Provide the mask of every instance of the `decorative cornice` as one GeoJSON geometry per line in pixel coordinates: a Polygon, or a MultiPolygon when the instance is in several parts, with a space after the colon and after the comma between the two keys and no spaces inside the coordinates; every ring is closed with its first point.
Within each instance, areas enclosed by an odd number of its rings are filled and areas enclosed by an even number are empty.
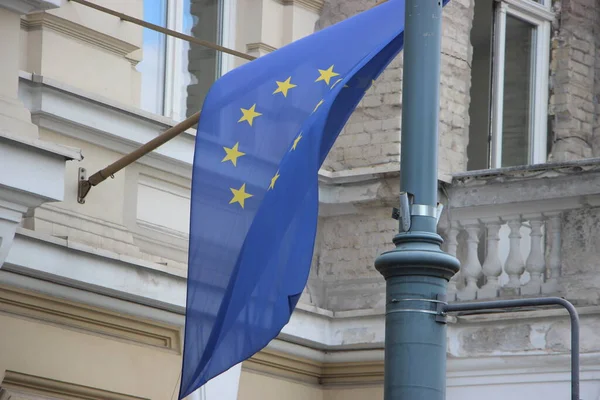
{"type": "MultiPolygon", "coordinates": [[[[242,370],[306,384],[318,385],[322,388],[341,387],[363,387],[373,385],[382,386],[384,377],[384,357],[377,359],[365,360],[358,362],[327,362],[313,361],[284,353],[264,349],[243,363],[242,370]]],[[[551,382],[556,379],[557,372],[568,376],[570,365],[570,358],[568,354],[519,354],[507,356],[448,358],[448,387],[458,387],[468,385],[483,385],[496,383],[500,377],[505,382],[551,382]]],[[[596,380],[596,372],[600,363],[600,353],[586,353],[581,356],[583,382],[596,380]]]]}
{"type": "Polygon", "coordinates": [[[316,384],[326,387],[331,386],[363,386],[373,384],[382,384],[384,373],[384,360],[358,362],[336,363],[319,362],[268,349],[264,349],[243,363],[243,369],[245,370],[291,380],[303,383],[316,384]]]}
{"type": "MultiPolygon", "coordinates": [[[[176,122],[168,118],[146,112],[138,108],[120,103],[61,83],[39,75],[33,75],[21,72],[19,91],[19,98],[31,111],[32,121],[38,126],[56,131],[66,136],[76,137],[81,140],[124,154],[129,153],[170,127],[175,126],[176,122]]],[[[160,147],[146,157],[139,160],[140,163],[190,179],[193,158],[195,130],[191,128],[170,142],[170,146],[160,147]]]]}
{"type": "Polygon", "coordinates": [[[61,0],[3,0],[0,4],[0,8],[5,8],[20,14],[26,14],[60,7],[61,3],[61,0]]]}
{"type": "Polygon", "coordinates": [[[482,170],[477,170],[454,174],[452,184],[453,186],[482,185],[486,185],[491,182],[497,182],[516,181],[534,178],[552,178],[569,174],[581,174],[587,172],[597,172],[600,168],[600,158],[591,158],[564,162],[552,162],[523,166],[506,167],[502,168],[482,170]]]}
{"type": "Polygon", "coordinates": [[[247,53],[256,52],[258,52],[262,51],[268,53],[275,51],[277,48],[262,42],[257,42],[255,43],[249,43],[246,45],[247,53]]]}
{"type": "Polygon", "coordinates": [[[104,34],[80,24],[75,23],[66,19],[57,16],[53,14],[42,12],[44,13],[36,13],[28,15],[21,19],[21,27],[27,31],[32,31],[44,29],[48,29],[73,38],[102,49],[122,57],[126,58],[135,66],[139,61],[127,56],[139,48],[132,44],[109,35],[104,34]]]}
{"type": "Polygon", "coordinates": [[[320,14],[323,8],[324,4],[324,0],[280,0],[281,4],[288,6],[288,5],[292,6],[296,5],[304,8],[317,14],[320,14]]]}
{"type": "Polygon", "coordinates": [[[74,400],[148,400],[143,398],[124,394],[116,393],[94,388],[31,375],[21,373],[8,370],[2,383],[2,388],[6,390],[9,394],[25,394],[43,396],[49,396],[74,400]]]}
{"type": "Polygon", "coordinates": [[[326,387],[331,386],[359,386],[363,387],[369,385],[382,385],[384,382],[384,360],[375,361],[355,362],[325,364],[323,368],[323,373],[321,379],[321,384],[326,387]]]}
{"type": "Polygon", "coordinates": [[[280,352],[265,349],[243,362],[242,369],[245,370],[305,383],[319,384],[322,373],[322,363],[305,359],[280,352]]]}
{"type": "Polygon", "coordinates": [[[156,322],[123,315],[80,303],[76,303],[0,284],[0,312],[19,316],[70,329],[75,329],[150,346],[162,348],[180,353],[181,349],[179,328],[156,322]]]}
{"type": "Polygon", "coordinates": [[[600,169],[597,163],[585,162],[575,163],[546,164],[523,167],[505,168],[488,171],[477,171],[456,175],[451,185],[445,185],[445,192],[447,199],[446,214],[442,216],[441,221],[448,218],[455,220],[508,216],[516,212],[521,215],[530,214],[550,213],[600,205],[600,169]]]}

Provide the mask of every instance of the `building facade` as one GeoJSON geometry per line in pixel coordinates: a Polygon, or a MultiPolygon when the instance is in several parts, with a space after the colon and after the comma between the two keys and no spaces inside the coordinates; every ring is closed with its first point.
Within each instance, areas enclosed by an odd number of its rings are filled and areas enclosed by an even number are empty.
{"type": "MultiPolygon", "coordinates": [[[[217,77],[246,62],[139,26],[70,0],[0,0],[0,183],[0,399],[175,399],[179,388],[185,307],[191,169],[195,132],[192,128],[95,188],[81,205],[76,199],[80,167],[93,174],[198,110],[208,89],[217,77]]],[[[581,316],[582,400],[600,399],[600,153],[600,0],[451,0],[443,12],[439,161],[439,195],[445,207],[438,227],[446,250],[461,259],[462,269],[449,284],[450,301],[464,301],[558,295],[575,303],[581,316]]],[[[289,324],[264,350],[209,383],[189,398],[208,400],[323,400],[383,398],[384,280],[373,266],[376,256],[389,249],[398,224],[390,216],[399,194],[402,63],[401,54],[369,89],[340,136],[320,172],[319,228],[308,285],[289,324]]],[[[509,312],[464,313],[450,318],[448,328],[448,399],[568,399],[570,384],[570,327],[566,312],[554,309],[522,309],[509,312]]],[[[376,0],[94,0],[95,4],[258,57],[373,6],[376,0]]]]}

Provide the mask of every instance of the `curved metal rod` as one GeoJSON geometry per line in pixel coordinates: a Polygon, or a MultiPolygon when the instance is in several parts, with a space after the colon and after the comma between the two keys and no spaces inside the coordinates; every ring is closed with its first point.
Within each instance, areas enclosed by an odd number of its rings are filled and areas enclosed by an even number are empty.
{"type": "Polygon", "coordinates": [[[580,326],[578,313],[573,304],[563,298],[555,297],[547,297],[545,298],[538,298],[491,301],[459,304],[453,303],[443,306],[443,312],[447,313],[451,312],[470,311],[492,309],[497,309],[512,308],[534,306],[559,305],[563,307],[569,312],[571,324],[571,400],[580,400],[580,352],[579,348],[580,342],[580,326]]]}

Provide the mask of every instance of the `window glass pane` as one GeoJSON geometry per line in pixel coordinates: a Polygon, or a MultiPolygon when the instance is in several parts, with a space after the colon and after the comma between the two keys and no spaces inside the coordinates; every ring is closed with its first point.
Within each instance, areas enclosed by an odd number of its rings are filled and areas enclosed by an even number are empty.
{"type": "MultiPolygon", "coordinates": [[[[210,87],[218,76],[219,54],[214,50],[206,48],[196,44],[185,42],[182,47],[182,69],[181,90],[177,91],[180,110],[181,117],[185,118],[200,110],[204,99],[210,87]]],[[[183,32],[187,34],[213,43],[220,43],[220,0],[184,0],[183,32]]]]}
{"type": "Polygon", "coordinates": [[[473,51],[472,61],[469,115],[470,115],[469,140],[467,151],[468,160],[467,165],[468,170],[485,169],[489,167],[489,142],[492,90],[491,84],[492,78],[492,56],[494,13],[494,0],[477,0],[475,3],[473,24],[470,35],[473,51]]]}
{"type": "MultiPolygon", "coordinates": [[[[143,30],[142,61],[137,65],[137,69],[141,74],[141,98],[140,100],[141,108],[152,113],[163,114],[165,75],[166,38],[164,34],[145,28],[143,30]]],[[[164,27],[166,27],[167,10],[167,0],[145,0],[143,5],[144,9],[143,15],[143,19],[148,22],[164,27]]]]}
{"type": "Polygon", "coordinates": [[[535,26],[507,14],[506,21],[506,34],[504,76],[502,147],[502,167],[525,165],[529,163],[530,138],[532,109],[532,95],[531,91],[532,85],[532,43],[535,31],[535,26]]]}

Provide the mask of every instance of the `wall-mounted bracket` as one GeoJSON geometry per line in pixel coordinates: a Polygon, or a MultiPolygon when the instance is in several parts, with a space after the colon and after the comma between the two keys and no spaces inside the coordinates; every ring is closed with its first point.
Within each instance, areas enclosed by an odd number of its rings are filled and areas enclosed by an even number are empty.
{"type": "Polygon", "coordinates": [[[411,222],[411,207],[410,203],[412,199],[412,196],[405,192],[401,192],[399,197],[400,203],[400,208],[393,208],[392,213],[392,218],[398,220],[400,223],[400,232],[407,232],[410,230],[411,222]]]}
{"type": "Polygon", "coordinates": [[[91,184],[87,179],[87,172],[85,168],[80,167],[78,170],[78,189],[77,200],[79,204],[85,204],[85,198],[89,192],[92,186],[91,184]]]}

